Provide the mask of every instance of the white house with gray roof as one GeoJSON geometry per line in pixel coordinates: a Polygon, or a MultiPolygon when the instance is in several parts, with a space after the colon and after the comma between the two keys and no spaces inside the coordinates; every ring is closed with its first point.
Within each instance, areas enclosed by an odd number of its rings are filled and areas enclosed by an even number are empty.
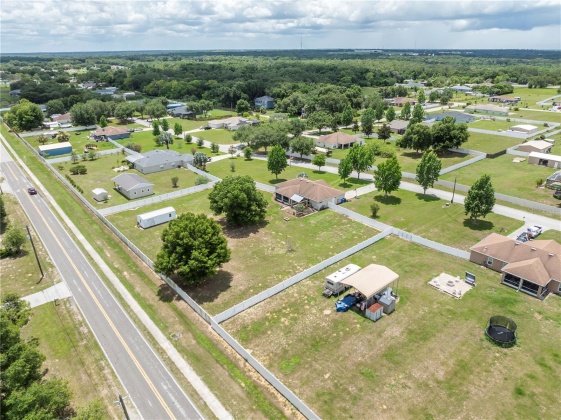
{"type": "Polygon", "coordinates": [[[192,155],[188,154],[180,154],[175,151],[166,149],[164,150],[153,150],[140,155],[138,154],[129,155],[126,159],[133,167],[135,169],[144,174],[147,174],[186,166],[192,163],[193,159],[192,155]]]}
{"type": "Polygon", "coordinates": [[[154,184],[150,182],[138,175],[130,173],[122,173],[111,180],[115,183],[115,189],[129,199],[135,199],[154,194],[154,184]]]}

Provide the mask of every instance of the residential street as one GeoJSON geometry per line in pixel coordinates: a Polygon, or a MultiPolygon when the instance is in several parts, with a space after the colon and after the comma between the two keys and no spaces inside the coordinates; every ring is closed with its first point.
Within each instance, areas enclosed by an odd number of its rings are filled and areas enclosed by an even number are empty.
{"type": "Polygon", "coordinates": [[[121,394],[130,396],[127,400],[129,412],[132,416],[150,419],[166,419],[170,418],[185,419],[203,418],[199,412],[141,334],[61,224],[42,197],[41,191],[36,195],[29,195],[26,189],[32,185],[18,166],[12,161],[4,147],[0,145],[0,166],[5,178],[27,214],[35,230],[39,236],[95,336],[124,387],[121,394]],[[136,407],[137,412],[136,416],[132,404],[136,407]]]}

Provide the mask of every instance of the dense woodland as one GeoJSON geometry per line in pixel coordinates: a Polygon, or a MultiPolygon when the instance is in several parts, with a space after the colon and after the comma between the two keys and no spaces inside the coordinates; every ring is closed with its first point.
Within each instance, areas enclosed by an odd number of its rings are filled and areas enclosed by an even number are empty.
{"type": "MultiPolygon", "coordinates": [[[[232,108],[241,99],[252,101],[256,96],[271,95],[280,103],[295,94],[306,95],[315,92],[320,96],[319,87],[345,94],[352,101],[362,87],[389,87],[408,79],[425,80],[428,87],[441,87],[460,83],[502,82],[506,81],[538,87],[561,84],[561,54],[557,51],[519,51],[515,50],[456,52],[449,51],[381,52],[342,50],[305,50],[299,51],[171,52],[153,52],[91,53],[3,56],[1,67],[3,80],[11,81],[10,89],[21,89],[21,98],[42,105],[53,99],[62,99],[67,109],[76,103],[94,99],[109,100],[75,87],[78,83],[90,80],[108,86],[114,86],[125,91],[136,91],[147,96],[189,101],[210,100],[217,106],[232,108]],[[79,71],[69,75],[68,69],[74,69],[79,71]],[[114,69],[110,66],[126,67],[114,69]]],[[[365,106],[355,101],[352,108],[365,106]]],[[[301,105],[299,99],[294,97],[290,100],[301,105]]]]}

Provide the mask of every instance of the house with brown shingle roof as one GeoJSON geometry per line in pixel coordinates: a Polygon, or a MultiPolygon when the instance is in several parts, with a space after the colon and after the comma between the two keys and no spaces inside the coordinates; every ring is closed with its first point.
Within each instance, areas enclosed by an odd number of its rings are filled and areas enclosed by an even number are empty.
{"type": "Polygon", "coordinates": [[[130,138],[130,134],[127,127],[108,126],[103,128],[99,128],[90,134],[94,140],[99,141],[105,141],[108,139],[114,140],[126,138],[130,138]]]}
{"type": "Polygon", "coordinates": [[[403,107],[406,103],[410,103],[411,107],[412,106],[416,105],[417,101],[417,100],[413,98],[401,97],[397,97],[388,100],[389,104],[394,106],[403,107]]]}
{"type": "Polygon", "coordinates": [[[561,244],[553,240],[534,240],[530,242],[522,243],[498,234],[492,233],[474,246],[470,248],[470,261],[486,267],[501,273],[501,283],[542,300],[550,293],[561,294],[561,244]]]}
{"type": "Polygon", "coordinates": [[[330,149],[346,149],[351,147],[355,144],[363,145],[365,141],[360,138],[350,135],[343,132],[336,132],[331,134],[327,135],[320,136],[316,141],[316,145],[323,148],[330,149]]]}
{"type": "Polygon", "coordinates": [[[324,180],[312,181],[306,178],[299,178],[281,183],[276,185],[275,196],[275,200],[287,205],[292,206],[299,203],[307,204],[316,210],[321,210],[328,207],[328,203],[332,203],[337,204],[341,203],[344,197],[344,191],[333,188],[324,180]]]}

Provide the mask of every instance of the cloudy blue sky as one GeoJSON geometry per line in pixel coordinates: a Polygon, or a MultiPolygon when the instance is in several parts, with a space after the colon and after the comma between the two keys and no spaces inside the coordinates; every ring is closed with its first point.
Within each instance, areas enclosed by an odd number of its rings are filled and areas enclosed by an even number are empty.
{"type": "Polygon", "coordinates": [[[306,0],[194,0],[127,1],[121,0],[99,1],[61,0],[0,0],[0,49],[1,53],[173,49],[178,50],[231,49],[298,49],[302,38],[303,48],[384,48],[471,49],[482,48],[561,49],[561,0],[474,1],[464,0],[431,1],[419,0],[384,1],[306,0]]]}

